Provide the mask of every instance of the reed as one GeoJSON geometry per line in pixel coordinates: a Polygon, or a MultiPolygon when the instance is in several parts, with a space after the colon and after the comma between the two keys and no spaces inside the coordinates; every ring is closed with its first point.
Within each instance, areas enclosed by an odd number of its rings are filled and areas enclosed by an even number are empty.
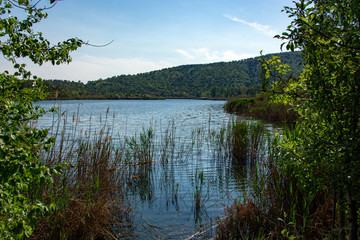
{"type": "Polygon", "coordinates": [[[58,126],[54,126],[56,139],[50,151],[43,153],[43,163],[48,166],[61,168],[61,174],[57,176],[52,184],[44,189],[44,202],[51,204],[53,209],[50,214],[40,219],[30,239],[104,239],[124,236],[130,232],[132,221],[131,209],[124,196],[123,173],[121,159],[122,150],[117,148],[110,135],[110,131],[105,124],[99,133],[95,132],[91,134],[78,129],[79,118],[78,114],[74,114],[72,131],[65,133],[67,121],[65,113],[59,116],[58,126]]]}
{"type": "MultiPolygon", "coordinates": [[[[190,160],[194,161],[202,159],[205,151],[211,151],[218,164],[226,164],[226,160],[231,160],[233,167],[242,166],[257,161],[264,144],[264,135],[265,131],[262,123],[258,122],[235,120],[225,124],[217,130],[202,128],[194,129],[190,137],[184,140],[176,137],[176,128],[172,122],[159,137],[152,126],[131,137],[117,137],[115,142],[112,137],[111,126],[111,118],[108,110],[104,117],[100,117],[102,126],[98,131],[90,126],[87,130],[80,129],[80,121],[78,112],[69,116],[66,111],[54,118],[58,124],[54,124],[53,130],[56,140],[50,151],[44,154],[43,160],[45,165],[54,166],[62,166],[61,175],[56,178],[52,186],[47,189],[44,198],[48,202],[55,202],[53,213],[40,220],[32,238],[55,239],[61,238],[68,239],[88,239],[122,237],[131,233],[134,227],[131,209],[127,200],[127,193],[139,196],[141,201],[151,201],[154,197],[154,176],[162,171],[164,181],[168,184],[168,191],[175,205],[180,197],[178,192],[179,184],[174,181],[174,173],[171,167],[173,162],[177,161],[185,164],[190,160]],[[72,118],[71,125],[67,118],[72,118]],[[154,164],[158,160],[160,165],[154,164]]],[[[207,210],[203,207],[209,196],[204,187],[206,183],[203,171],[197,169],[193,178],[193,195],[195,220],[200,216],[200,212],[207,210]]]]}
{"type": "Polygon", "coordinates": [[[235,98],[227,102],[223,109],[231,113],[237,113],[235,114],[250,116],[257,119],[273,121],[278,121],[290,123],[294,123],[298,118],[297,114],[286,105],[278,103],[272,103],[265,97],[260,96],[256,98],[235,98]]]}
{"type": "Polygon", "coordinates": [[[203,187],[205,183],[204,180],[204,175],[203,171],[198,171],[197,167],[195,172],[194,179],[194,190],[193,194],[195,206],[195,210],[198,211],[199,211],[203,203],[202,202],[204,197],[203,194],[203,187]]]}
{"type": "Polygon", "coordinates": [[[130,160],[132,164],[139,164],[137,165],[146,164],[152,164],[153,160],[154,152],[154,132],[152,128],[150,128],[146,130],[144,129],[140,134],[138,138],[137,136],[131,137],[125,137],[126,150],[126,154],[129,162],[130,160]]]}
{"type": "Polygon", "coordinates": [[[172,121],[172,122],[166,129],[164,133],[164,134],[161,135],[161,140],[160,138],[161,144],[161,157],[160,157],[162,165],[164,166],[174,159],[175,147],[175,136],[176,130],[174,121],[172,121]]]}
{"type": "Polygon", "coordinates": [[[217,234],[215,239],[319,239],[323,239],[329,237],[336,237],[331,230],[332,226],[337,225],[332,217],[332,213],[335,206],[334,200],[329,193],[325,191],[313,192],[308,192],[298,187],[296,179],[291,175],[281,171],[277,162],[276,142],[279,139],[274,139],[269,147],[269,153],[267,161],[257,165],[251,188],[252,190],[250,194],[244,197],[244,200],[237,200],[230,206],[226,207],[226,216],[223,220],[218,220],[217,234]]]}
{"type": "Polygon", "coordinates": [[[250,141],[249,148],[250,160],[253,162],[258,158],[262,151],[265,144],[265,137],[264,139],[265,133],[265,128],[262,122],[260,121],[252,121],[249,125],[249,135],[250,141]]]}
{"type": "Polygon", "coordinates": [[[233,121],[231,128],[232,138],[231,145],[232,157],[233,161],[237,162],[238,163],[246,163],[248,154],[249,147],[249,143],[250,143],[248,135],[249,135],[250,126],[249,125],[246,121],[236,120],[237,121],[233,121]]]}

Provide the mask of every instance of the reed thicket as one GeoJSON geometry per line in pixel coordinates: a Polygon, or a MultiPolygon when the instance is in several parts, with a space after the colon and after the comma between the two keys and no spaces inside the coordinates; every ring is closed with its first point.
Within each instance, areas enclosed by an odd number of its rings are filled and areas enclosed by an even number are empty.
{"type": "Polygon", "coordinates": [[[279,155],[276,148],[277,142],[280,138],[275,138],[269,141],[268,150],[268,154],[265,161],[257,163],[257,169],[252,180],[251,187],[252,191],[241,200],[235,200],[231,206],[226,207],[226,217],[218,221],[216,239],[322,239],[327,238],[338,239],[339,225],[339,218],[333,215],[339,206],[335,203],[333,198],[325,191],[313,192],[308,192],[298,187],[296,178],[292,175],[281,171],[278,162],[279,155]]]}
{"type": "MultiPolygon", "coordinates": [[[[100,120],[102,124],[100,130],[95,129],[90,125],[88,130],[80,129],[78,112],[73,115],[71,126],[67,121],[66,113],[58,116],[53,127],[53,131],[56,140],[49,152],[43,153],[43,163],[49,166],[63,166],[61,175],[57,176],[52,185],[45,190],[44,200],[48,202],[55,202],[54,208],[49,215],[41,219],[38,223],[34,233],[31,239],[95,239],[121,237],[132,234],[135,226],[127,193],[138,194],[143,201],[153,199],[153,191],[154,177],[159,166],[163,169],[165,180],[169,185],[172,201],[177,201],[179,184],[171,179],[169,167],[175,160],[185,164],[189,161],[196,162],[204,157],[205,151],[212,154],[213,159],[221,164],[225,161],[230,161],[232,166],[243,168],[248,164],[253,165],[264,157],[266,142],[264,124],[254,121],[232,120],[218,129],[202,128],[194,129],[188,139],[182,140],[176,136],[176,128],[172,122],[159,136],[153,128],[143,129],[132,137],[119,136],[113,141],[114,133],[109,129],[113,123],[108,110],[104,118],[100,120]]],[[[206,178],[202,169],[197,169],[194,176],[193,193],[194,215],[199,214],[205,207],[204,203],[209,198],[209,194],[206,190],[206,178]]]]}
{"type": "Polygon", "coordinates": [[[229,101],[225,104],[224,109],[228,112],[237,114],[242,115],[250,116],[256,119],[259,119],[271,121],[277,121],[290,123],[294,123],[298,117],[296,113],[288,106],[281,103],[272,103],[265,97],[260,96],[256,98],[235,98],[229,101]]]}
{"type": "Polygon", "coordinates": [[[54,125],[56,140],[49,152],[43,152],[43,163],[48,166],[63,166],[62,173],[54,179],[53,183],[42,192],[47,193],[43,196],[44,202],[51,202],[55,203],[50,214],[39,221],[30,239],[108,239],[128,234],[132,224],[131,210],[127,201],[123,196],[123,174],[121,161],[123,150],[113,142],[105,123],[99,132],[84,131],[78,128],[78,115],[74,114],[72,131],[66,132],[66,113],[59,117],[58,125],[54,125]]]}

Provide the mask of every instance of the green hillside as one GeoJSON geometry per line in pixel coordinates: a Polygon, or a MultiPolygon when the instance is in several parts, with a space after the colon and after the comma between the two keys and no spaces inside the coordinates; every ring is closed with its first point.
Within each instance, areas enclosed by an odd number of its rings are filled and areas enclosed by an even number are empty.
{"type": "MultiPolygon", "coordinates": [[[[156,98],[227,98],[241,95],[246,96],[254,95],[259,89],[261,67],[257,57],[244,60],[206,64],[186,65],[133,75],[123,75],[115,76],[102,80],[90,81],[86,84],[79,82],[56,80],[46,80],[44,84],[48,87],[49,99],[56,96],[56,90],[58,99],[101,99],[105,98],[110,99],[139,98],[143,99],[156,98]]],[[[298,75],[302,71],[301,61],[301,57],[299,53],[282,53],[273,55],[279,55],[283,62],[290,65],[294,75],[298,75]]],[[[272,55],[266,55],[266,59],[272,55]]]]}

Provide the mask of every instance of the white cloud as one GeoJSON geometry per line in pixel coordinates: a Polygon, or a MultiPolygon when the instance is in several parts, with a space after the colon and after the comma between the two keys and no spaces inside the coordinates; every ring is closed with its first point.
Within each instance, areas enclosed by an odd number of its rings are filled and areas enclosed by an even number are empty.
{"type": "MultiPolygon", "coordinates": [[[[77,58],[73,58],[73,61],[69,64],[54,66],[50,64],[45,64],[40,67],[27,62],[27,69],[31,71],[35,75],[44,79],[56,79],[81,81],[86,82],[90,80],[96,80],[100,78],[104,78],[124,74],[132,74],[141,73],[168,67],[170,64],[166,62],[155,62],[140,58],[120,58],[98,57],[88,55],[84,55],[77,58]]],[[[3,64],[1,60],[0,70],[11,69],[11,65],[7,63],[3,64]]]]}
{"type": "Polygon", "coordinates": [[[239,18],[228,15],[225,15],[223,16],[235,22],[238,22],[249,26],[254,29],[259,31],[267,35],[272,37],[277,34],[277,31],[271,28],[273,27],[267,25],[263,25],[255,22],[250,22],[240,19],[239,18]]]}
{"type": "Polygon", "coordinates": [[[227,61],[238,60],[247,58],[255,56],[248,54],[238,54],[233,51],[229,50],[223,52],[215,51],[211,51],[207,48],[197,48],[195,49],[193,48],[188,50],[180,49],[176,49],[175,51],[187,59],[190,60],[197,62],[207,63],[212,62],[227,61]]]}
{"type": "MultiPolygon", "coordinates": [[[[33,75],[35,75],[44,79],[55,79],[79,81],[85,82],[102,78],[104,79],[112,76],[124,74],[134,74],[152,71],[184,64],[212,63],[213,62],[238,60],[256,56],[255,55],[245,54],[239,54],[233,51],[229,50],[221,52],[219,51],[212,51],[207,48],[193,48],[189,49],[176,49],[175,52],[183,57],[176,57],[169,61],[162,61],[150,60],[142,58],[121,58],[99,57],[88,55],[81,55],[73,56],[73,61],[69,64],[54,66],[50,64],[45,64],[42,66],[31,64],[29,60],[24,62],[27,64],[27,69],[31,71],[33,75]]],[[[13,69],[9,62],[2,58],[0,61],[0,73],[6,69],[13,69]]]]}
{"type": "Polygon", "coordinates": [[[186,51],[182,49],[176,49],[175,51],[186,58],[191,60],[195,59],[195,57],[186,51]]]}

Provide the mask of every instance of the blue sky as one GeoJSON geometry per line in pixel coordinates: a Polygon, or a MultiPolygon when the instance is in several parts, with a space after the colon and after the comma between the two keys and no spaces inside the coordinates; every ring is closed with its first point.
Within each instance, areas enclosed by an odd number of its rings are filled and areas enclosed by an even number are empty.
{"type": "MultiPolygon", "coordinates": [[[[36,30],[41,31],[50,41],[57,42],[72,37],[77,37],[92,44],[104,44],[113,41],[109,46],[100,48],[85,46],[72,54],[73,62],[68,65],[56,66],[45,65],[40,68],[28,65],[34,74],[46,79],[62,79],[80,81],[94,80],[122,74],[133,74],[186,64],[191,64],[238,60],[258,56],[262,49],[264,54],[280,52],[280,41],[272,37],[284,31],[291,21],[281,10],[292,2],[287,0],[120,0],[108,0],[104,1],[86,0],[64,0],[48,11],[49,17],[41,23],[36,26],[36,30]]],[[[8,67],[2,58],[0,64],[4,67],[8,67]]]]}

